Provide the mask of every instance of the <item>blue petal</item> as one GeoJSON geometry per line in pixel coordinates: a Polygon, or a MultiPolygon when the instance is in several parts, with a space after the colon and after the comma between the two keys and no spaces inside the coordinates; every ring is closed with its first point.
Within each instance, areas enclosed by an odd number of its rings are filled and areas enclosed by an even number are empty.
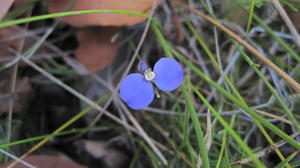
{"type": "Polygon", "coordinates": [[[164,91],[171,91],[179,87],[181,84],[183,80],[183,70],[181,66],[175,59],[169,58],[161,58],[154,66],[154,71],[155,75],[154,82],[157,86],[160,89],[164,91]]]}
{"type": "Polygon", "coordinates": [[[143,74],[145,71],[149,69],[148,65],[143,61],[140,61],[138,65],[138,71],[143,74]]]}
{"type": "Polygon", "coordinates": [[[134,73],[127,76],[122,80],[120,87],[120,95],[123,101],[126,102],[129,107],[136,110],[138,109],[142,109],[146,107],[153,101],[154,95],[153,87],[151,83],[146,80],[145,80],[144,76],[138,73],[134,73]]]}

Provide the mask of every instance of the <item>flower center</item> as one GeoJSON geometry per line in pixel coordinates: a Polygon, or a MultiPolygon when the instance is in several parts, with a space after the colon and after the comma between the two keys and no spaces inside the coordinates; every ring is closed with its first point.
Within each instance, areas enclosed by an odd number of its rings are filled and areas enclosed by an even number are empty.
{"type": "Polygon", "coordinates": [[[154,79],[155,75],[155,73],[151,71],[146,71],[144,74],[146,80],[148,81],[152,81],[154,79]]]}

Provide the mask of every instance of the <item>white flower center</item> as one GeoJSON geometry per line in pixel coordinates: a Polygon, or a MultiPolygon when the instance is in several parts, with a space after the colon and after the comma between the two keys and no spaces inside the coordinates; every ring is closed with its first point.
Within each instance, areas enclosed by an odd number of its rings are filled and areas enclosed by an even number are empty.
{"type": "Polygon", "coordinates": [[[146,80],[148,81],[152,81],[155,77],[155,73],[151,71],[146,71],[144,74],[146,80]]]}

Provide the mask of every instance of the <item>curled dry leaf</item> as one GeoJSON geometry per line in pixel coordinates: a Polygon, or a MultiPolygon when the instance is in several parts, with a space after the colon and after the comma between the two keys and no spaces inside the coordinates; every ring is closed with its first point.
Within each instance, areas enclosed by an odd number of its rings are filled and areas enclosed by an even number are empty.
{"type": "MultiPolygon", "coordinates": [[[[153,0],[87,0],[78,0],[70,10],[70,11],[89,10],[121,10],[134,11],[149,14],[151,10],[152,6],[153,0]]],[[[146,19],[140,16],[130,15],[126,14],[106,13],[101,13],[99,14],[89,14],[69,16],[62,18],[62,20],[74,26],[80,27],[90,25],[114,26],[119,26],[136,24],[146,19]]],[[[50,13],[63,12],[67,8],[69,4],[71,4],[72,0],[48,0],[48,9],[50,13]]],[[[157,4],[162,1],[163,0],[157,0],[157,4]]]]}
{"type": "Polygon", "coordinates": [[[102,69],[111,62],[116,54],[118,47],[118,39],[112,43],[111,39],[119,30],[119,28],[111,27],[100,27],[102,28],[96,27],[98,28],[94,27],[92,28],[88,28],[80,30],[76,35],[77,38],[79,43],[79,46],[75,52],[75,56],[78,61],[83,65],[86,67],[89,72],[95,72],[102,69]]]}
{"type": "Polygon", "coordinates": [[[5,15],[11,6],[14,1],[15,0],[0,0],[0,22],[1,20],[5,15]]]}
{"type": "MultiPolygon", "coordinates": [[[[88,168],[85,166],[83,166],[79,164],[69,160],[65,160],[61,158],[53,156],[47,155],[33,155],[28,157],[27,157],[23,160],[26,162],[36,167],[41,168],[88,168]]],[[[20,163],[13,167],[16,168],[26,168],[28,167],[20,163]]],[[[12,163],[10,162],[9,162],[6,164],[0,165],[0,168],[5,168],[12,163]]]]}

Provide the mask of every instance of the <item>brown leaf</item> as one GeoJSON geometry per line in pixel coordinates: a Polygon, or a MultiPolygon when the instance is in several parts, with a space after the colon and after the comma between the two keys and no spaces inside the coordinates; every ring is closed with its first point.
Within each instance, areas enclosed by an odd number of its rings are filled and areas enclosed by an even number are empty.
{"type": "MultiPolygon", "coordinates": [[[[69,160],[65,160],[61,158],[48,155],[34,155],[27,157],[23,160],[26,162],[36,167],[41,168],[88,168],[85,166],[83,166],[79,164],[69,160]]],[[[13,167],[16,168],[26,168],[28,167],[20,163],[13,167]]],[[[0,164],[0,168],[5,168],[12,163],[10,161],[9,163],[1,165],[0,164]]]]}
{"type": "Polygon", "coordinates": [[[111,27],[100,27],[102,28],[96,27],[91,28],[88,28],[80,30],[76,35],[77,38],[79,42],[79,47],[75,52],[75,56],[77,60],[87,68],[89,72],[95,72],[102,69],[110,63],[113,59],[116,54],[118,47],[118,40],[115,42],[111,42],[111,40],[112,36],[116,34],[115,33],[119,31],[119,28],[111,27]]]}
{"type": "Polygon", "coordinates": [[[11,6],[14,0],[0,0],[0,20],[2,20],[2,19],[5,15],[11,6]]]}
{"type": "MultiPolygon", "coordinates": [[[[140,12],[148,14],[150,13],[152,6],[153,0],[87,0],[78,0],[70,11],[89,10],[105,10],[103,9],[112,10],[124,10],[140,12]]],[[[105,26],[117,26],[130,25],[138,23],[146,19],[144,17],[132,15],[111,13],[100,13],[98,14],[89,14],[69,16],[63,18],[62,20],[74,26],[100,25],[105,26]]],[[[61,12],[65,10],[72,0],[48,0],[48,9],[50,13],[61,12]]],[[[157,0],[158,3],[163,0],[157,0]]]]}

